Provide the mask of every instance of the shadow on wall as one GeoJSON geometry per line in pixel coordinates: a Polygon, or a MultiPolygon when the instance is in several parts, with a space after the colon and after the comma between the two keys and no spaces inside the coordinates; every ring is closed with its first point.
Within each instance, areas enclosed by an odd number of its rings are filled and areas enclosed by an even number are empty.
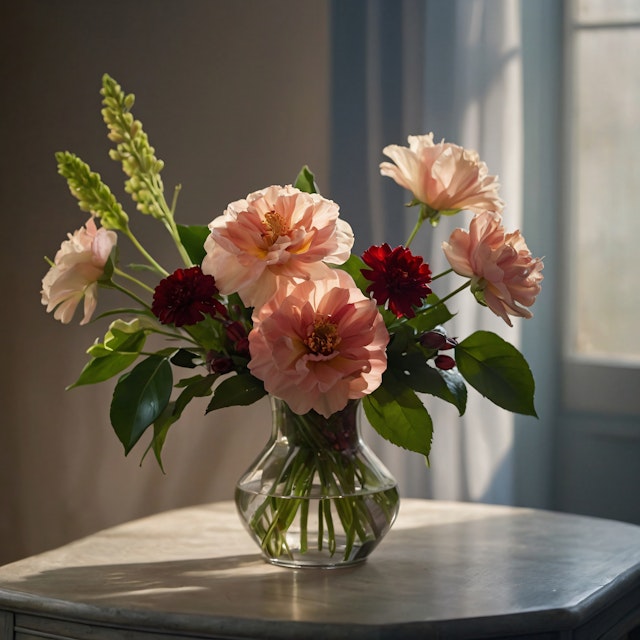
{"type": "MultiPolygon", "coordinates": [[[[270,418],[266,403],[202,418],[205,404],[193,408],[168,437],[165,476],[150,458],[137,465],[146,444],[140,444],[126,460],[108,422],[110,384],[64,391],[64,387],[74,381],[86,360],[85,348],[104,333],[106,321],[79,328],[79,317],[65,327],[46,314],[39,300],[40,281],[47,268],[42,256],[53,256],[66,235],[86,222],[56,171],[54,152],[72,150],[97,170],[126,205],[130,202],[122,192],[122,172],[107,156],[109,146],[99,110],[101,77],[106,71],[136,96],[135,115],[141,119],[158,156],[167,164],[162,176],[167,190],[182,184],[177,218],[186,223],[206,224],[231,202],[269,184],[290,183],[304,163],[312,166],[324,188],[328,188],[328,82],[327,3],[323,1],[235,2],[114,0],[108,3],[25,1],[9,0],[0,7],[0,76],[4,93],[0,106],[1,164],[0,208],[5,228],[4,272],[12,274],[3,291],[12,313],[3,314],[2,443],[0,450],[0,564],[56,546],[100,528],[160,510],[193,503],[232,498],[234,481],[260,450],[268,435],[270,418]]],[[[170,269],[178,265],[158,223],[137,217],[132,205],[126,207],[137,232],[170,269]]]]}

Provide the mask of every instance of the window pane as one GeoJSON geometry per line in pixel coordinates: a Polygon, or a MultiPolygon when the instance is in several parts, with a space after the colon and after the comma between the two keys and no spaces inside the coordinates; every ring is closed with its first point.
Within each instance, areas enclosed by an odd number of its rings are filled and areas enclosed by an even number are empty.
{"type": "Polygon", "coordinates": [[[640,250],[640,64],[640,28],[580,30],[576,33],[574,64],[573,152],[568,160],[573,166],[575,179],[573,187],[573,224],[569,233],[573,247],[571,292],[573,317],[573,349],[580,354],[598,356],[640,357],[640,332],[637,327],[640,316],[640,287],[635,266],[640,250]]]}
{"type": "Polygon", "coordinates": [[[575,13],[577,21],[585,23],[607,21],[611,21],[640,20],[640,2],[637,0],[576,0],[576,9],[575,13]]]}

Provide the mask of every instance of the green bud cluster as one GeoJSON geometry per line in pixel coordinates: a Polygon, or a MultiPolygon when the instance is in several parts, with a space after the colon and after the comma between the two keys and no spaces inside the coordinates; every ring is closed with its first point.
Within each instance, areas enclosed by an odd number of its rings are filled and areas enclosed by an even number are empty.
{"type": "Polygon", "coordinates": [[[135,99],[133,94],[125,94],[120,85],[105,73],[101,93],[103,97],[102,116],[109,129],[108,138],[116,144],[115,149],[110,149],[110,157],[122,164],[123,171],[129,178],[125,183],[125,189],[137,204],[137,210],[161,220],[167,216],[167,208],[163,193],[164,189],[160,174],[165,164],[155,156],[155,149],[150,145],[147,134],[143,130],[142,123],[134,118],[131,112],[135,99]]]}
{"type": "Polygon", "coordinates": [[[77,198],[80,209],[91,213],[101,219],[102,226],[108,229],[125,231],[128,227],[128,217],[107,185],[103,183],[99,174],[91,171],[90,167],[73,153],[65,151],[56,153],[56,158],[58,165],[58,172],[66,179],[72,195],[77,198]]]}

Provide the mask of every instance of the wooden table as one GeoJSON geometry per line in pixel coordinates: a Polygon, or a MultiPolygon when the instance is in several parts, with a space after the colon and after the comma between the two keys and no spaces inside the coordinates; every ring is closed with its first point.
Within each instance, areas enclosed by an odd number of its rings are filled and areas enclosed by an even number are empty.
{"type": "Polygon", "coordinates": [[[640,527],[612,521],[526,509],[436,501],[404,500],[395,527],[366,563],[353,568],[332,570],[290,570],[265,564],[239,522],[232,503],[227,502],[175,510],[112,528],[52,551],[0,568],[0,639],[5,640],[77,639],[82,640],[171,640],[187,638],[357,639],[446,638],[610,638],[640,637],[640,595],[640,527]]]}

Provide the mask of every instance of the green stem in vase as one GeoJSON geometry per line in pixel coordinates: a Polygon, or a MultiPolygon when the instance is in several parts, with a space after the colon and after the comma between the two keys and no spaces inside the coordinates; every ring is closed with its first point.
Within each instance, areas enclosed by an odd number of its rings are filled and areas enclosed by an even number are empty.
{"type": "Polygon", "coordinates": [[[333,556],[336,550],[336,545],[335,532],[332,514],[331,513],[331,504],[330,499],[322,500],[324,516],[327,528],[327,542],[330,554],[333,556]]]}
{"type": "Polygon", "coordinates": [[[267,557],[290,566],[315,563],[315,557],[326,558],[325,562],[332,565],[354,562],[364,558],[390,526],[397,511],[397,492],[393,481],[370,470],[369,454],[359,438],[356,421],[357,402],[353,401],[346,409],[327,418],[313,412],[303,415],[294,414],[284,403],[274,405],[274,432],[271,443],[257,463],[259,488],[250,502],[255,502],[247,523],[267,557]],[[310,503],[317,500],[317,506],[310,503]]]}

